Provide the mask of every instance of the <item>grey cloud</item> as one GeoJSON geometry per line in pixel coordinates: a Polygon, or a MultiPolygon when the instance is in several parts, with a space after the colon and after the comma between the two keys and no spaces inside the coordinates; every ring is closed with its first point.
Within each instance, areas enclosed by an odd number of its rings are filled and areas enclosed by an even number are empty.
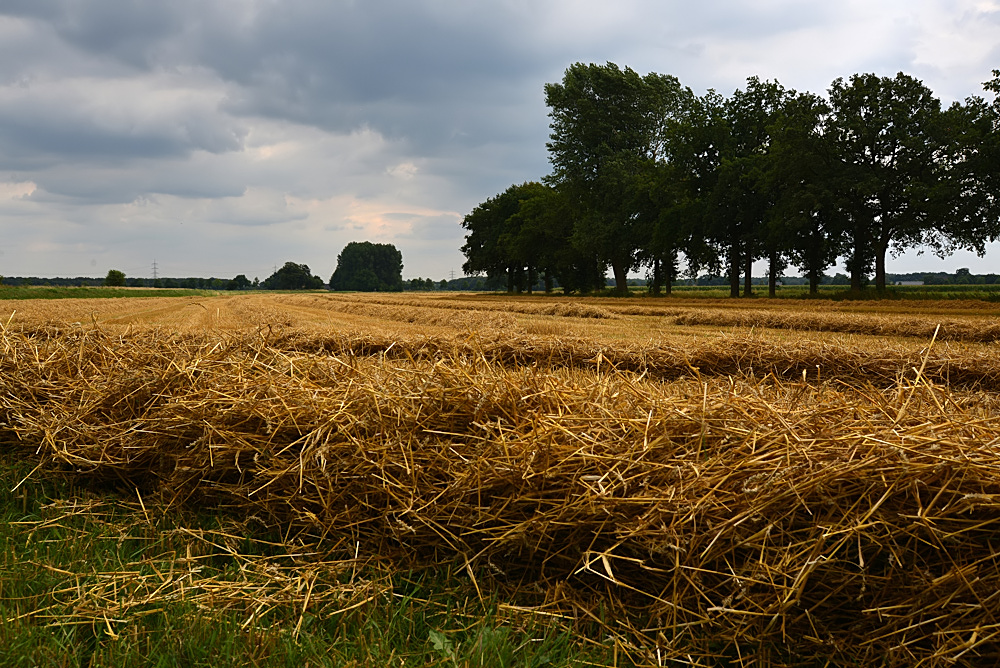
{"type": "MultiPolygon", "coordinates": [[[[31,239],[41,248],[45,229],[58,230],[61,220],[83,220],[73,239],[90,239],[112,258],[117,235],[126,233],[107,220],[130,214],[129,252],[143,252],[144,237],[196,273],[210,271],[227,236],[238,238],[240,259],[227,260],[226,272],[267,275],[239,263],[263,266],[295,258],[318,265],[367,223],[380,217],[388,234],[398,225],[409,272],[438,276],[442,266],[460,266],[461,230],[448,212],[464,212],[515,182],[541,178],[549,169],[544,145],[549,133],[542,84],[559,80],[569,63],[614,61],[640,71],[672,73],[699,92],[712,86],[726,95],[753,74],[822,94],[833,77],[874,70],[910,70],[936,90],[943,81],[957,97],[978,93],[996,59],[997,12],[983,14],[971,0],[807,2],[803,0],[723,0],[699,5],[672,0],[492,0],[486,3],[457,0],[6,0],[0,9],[0,183],[32,180],[39,188],[28,200],[0,210],[0,220],[41,220],[31,239]],[[952,64],[926,54],[942,16],[952,17],[957,43],[980,49],[951,49],[952,64]],[[314,213],[282,206],[285,195],[314,213]],[[897,16],[921,16],[923,23],[897,23],[897,16]],[[349,208],[359,203],[366,217],[349,208]]],[[[52,262],[71,262],[69,250],[51,254],[52,262]]],[[[5,264],[22,254],[8,245],[5,264]]]]}
{"type": "Polygon", "coordinates": [[[34,177],[41,189],[31,196],[35,199],[45,198],[54,201],[81,204],[104,204],[129,203],[148,195],[171,195],[190,199],[239,197],[247,187],[237,180],[228,179],[224,176],[214,178],[201,171],[187,172],[182,165],[176,165],[172,168],[161,165],[144,169],[122,169],[93,167],[85,170],[66,168],[48,170],[34,177]]]}
{"type": "Polygon", "coordinates": [[[469,9],[468,3],[365,2],[319,1],[242,3],[242,16],[230,2],[126,3],[94,0],[90,2],[57,4],[62,10],[31,10],[34,17],[81,50],[149,70],[192,65],[210,68],[226,81],[238,84],[224,109],[238,115],[266,115],[343,132],[368,124],[387,136],[405,138],[426,151],[444,140],[480,141],[489,128],[511,126],[511,116],[492,112],[519,94],[523,77],[540,70],[543,46],[526,40],[518,17],[502,3],[469,9]],[[475,107],[479,112],[460,119],[452,112],[459,107],[475,107]]]}
{"type": "Polygon", "coordinates": [[[460,227],[459,222],[454,216],[420,216],[411,221],[410,233],[399,238],[412,238],[427,242],[451,241],[460,246],[466,231],[460,227]]]}
{"type": "Polygon", "coordinates": [[[187,17],[197,16],[196,8],[187,2],[145,2],[141,0],[54,0],[46,2],[34,2],[30,0],[13,0],[7,3],[4,11],[10,15],[33,20],[51,28],[63,39],[85,51],[107,55],[136,67],[148,67],[158,44],[183,30],[187,17]]]}
{"type": "Polygon", "coordinates": [[[216,111],[209,99],[197,100],[198,91],[160,89],[156,82],[110,81],[95,80],[89,86],[60,81],[48,81],[43,84],[0,88],[0,165],[12,168],[34,169],[67,161],[112,162],[136,158],[176,158],[198,150],[216,153],[239,150],[246,134],[245,124],[216,111]]]}

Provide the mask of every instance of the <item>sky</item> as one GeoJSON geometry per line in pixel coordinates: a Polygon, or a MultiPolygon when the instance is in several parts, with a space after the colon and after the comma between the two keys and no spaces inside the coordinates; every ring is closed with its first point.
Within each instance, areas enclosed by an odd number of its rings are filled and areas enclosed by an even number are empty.
{"type": "MultiPolygon", "coordinates": [[[[286,261],[306,264],[326,281],[335,269],[338,252],[352,240],[394,244],[403,254],[405,278],[462,276],[463,215],[514,183],[540,179],[551,171],[545,146],[549,131],[543,85],[560,81],[569,64],[614,62],[641,72],[672,74],[699,94],[711,88],[728,96],[751,76],[777,80],[786,87],[824,95],[835,78],[870,72],[891,77],[901,70],[923,81],[945,104],[983,93],[982,85],[1000,65],[1000,0],[705,0],[492,0],[2,0],[0,18],[0,276],[103,276],[113,267],[133,277],[236,276],[264,279],[286,261]]],[[[1000,271],[1000,244],[992,245],[984,258],[963,252],[942,260],[912,251],[888,262],[888,271],[1000,271]]]]}

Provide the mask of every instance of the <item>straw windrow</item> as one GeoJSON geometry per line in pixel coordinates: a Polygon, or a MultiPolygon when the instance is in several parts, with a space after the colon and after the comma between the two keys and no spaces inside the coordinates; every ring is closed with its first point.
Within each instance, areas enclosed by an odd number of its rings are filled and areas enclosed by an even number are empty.
{"type": "Polygon", "coordinates": [[[4,332],[0,348],[0,441],[16,440],[39,454],[43,466],[139,490],[146,504],[216,506],[318,542],[335,558],[365,557],[399,565],[468,562],[471,572],[492,573],[496,586],[520,591],[517,608],[587,618],[601,604],[606,626],[638,661],[795,665],[822,660],[863,666],[996,662],[1000,579],[996,535],[1000,525],[1000,428],[996,394],[1000,364],[985,354],[958,356],[940,343],[921,352],[812,344],[779,346],[754,337],[730,336],[692,348],[598,344],[579,339],[491,335],[381,339],[367,334],[255,333],[181,335],[154,329],[115,334],[79,327],[4,332]]]}

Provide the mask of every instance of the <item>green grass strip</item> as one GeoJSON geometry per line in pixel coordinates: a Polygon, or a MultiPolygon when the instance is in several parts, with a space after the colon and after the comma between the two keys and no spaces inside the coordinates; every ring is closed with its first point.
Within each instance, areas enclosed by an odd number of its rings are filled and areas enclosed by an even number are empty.
{"type": "MultiPolygon", "coordinates": [[[[218,514],[164,510],[123,491],[97,492],[76,488],[69,482],[32,474],[33,465],[0,446],[0,663],[7,668],[116,666],[224,668],[330,666],[547,666],[614,665],[614,649],[597,638],[580,637],[565,626],[504,611],[496,596],[481,601],[471,580],[461,569],[403,573],[347,560],[328,561],[269,532],[218,514]]],[[[628,665],[619,655],[616,665],[628,665]]]]}

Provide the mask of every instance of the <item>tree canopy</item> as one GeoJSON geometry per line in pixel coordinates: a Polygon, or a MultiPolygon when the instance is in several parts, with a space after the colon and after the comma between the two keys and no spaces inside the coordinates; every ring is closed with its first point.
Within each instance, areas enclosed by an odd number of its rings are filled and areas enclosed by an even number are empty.
{"type": "Polygon", "coordinates": [[[663,147],[667,122],[677,111],[684,91],[675,77],[652,74],[642,77],[629,68],[622,69],[612,63],[601,65],[576,63],[567,69],[562,82],[545,85],[546,102],[550,109],[552,131],[547,145],[554,170],[548,181],[573,201],[579,214],[574,231],[574,243],[581,251],[589,252],[612,269],[618,292],[627,292],[626,273],[636,266],[643,238],[651,229],[642,220],[648,189],[643,186],[643,178],[648,176],[663,147]]]}
{"type": "Polygon", "coordinates": [[[243,274],[239,274],[230,281],[228,287],[229,290],[246,290],[253,286],[253,283],[243,274]]]}
{"type": "MultiPolygon", "coordinates": [[[[645,266],[652,292],[668,291],[685,260],[689,276],[701,271],[728,274],[732,296],[752,294],[751,267],[759,259],[768,261],[770,293],[788,264],[801,268],[815,293],[824,271],[840,258],[850,271],[852,289],[859,290],[873,271],[878,291],[886,289],[886,255],[927,247],[942,256],[962,247],[984,254],[986,243],[1000,237],[1000,96],[989,101],[974,95],[943,110],[940,100],[921,82],[903,72],[889,78],[868,73],[834,80],[825,97],[784,88],[779,82],[751,78],[728,98],[712,90],[699,97],[672,76],[652,73],[643,76],[626,67],[577,63],[568,67],[561,82],[546,84],[545,95],[551,121],[548,148],[552,170],[541,182],[524,182],[486,200],[466,216],[465,271],[505,282],[509,291],[530,290],[543,275],[547,290],[557,280],[567,291],[600,288],[610,267],[618,293],[627,292],[627,273],[645,266]]],[[[1000,71],[994,71],[984,90],[1000,95],[1000,71]]]]}
{"type": "Polygon", "coordinates": [[[108,272],[104,281],[104,286],[115,287],[122,287],[126,285],[126,276],[124,272],[114,269],[108,270],[108,272]]]}
{"type": "Polygon", "coordinates": [[[303,290],[322,289],[324,285],[322,279],[312,274],[308,265],[286,262],[283,266],[262,282],[261,287],[270,290],[303,290]]]}
{"type": "Polygon", "coordinates": [[[402,274],[403,265],[401,252],[392,244],[377,244],[366,242],[350,242],[337,257],[337,266],[330,280],[331,290],[373,292],[401,291],[403,287],[402,274]]]}

